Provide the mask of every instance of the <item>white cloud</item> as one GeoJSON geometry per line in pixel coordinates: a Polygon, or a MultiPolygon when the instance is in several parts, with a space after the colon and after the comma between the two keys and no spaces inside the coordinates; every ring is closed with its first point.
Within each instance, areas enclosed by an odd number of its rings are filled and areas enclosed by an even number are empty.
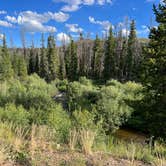
{"type": "Polygon", "coordinates": [[[4,36],[3,34],[0,34],[0,40],[2,40],[4,36]]]}
{"type": "Polygon", "coordinates": [[[128,36],[130,32],[128,32],[130,31],[125,28],[123,28],[122,31],[122,35],[125,36],[127,35],[128,36]]]}
{"type": "Polygon", "coordinates": [[[7,27],[12,27],[12,24],[6,21],[0,20],[0,26],[7,27]]]}
{"type": "Polygon", "coordinates": [[[61,10],[66,12],[70,12],[78,10],[82,5],[95,5],[93,4],[103,5],[107,3],[110,3],[111,5],[112,1],[113,0],[53,0],[55,3],[62,2],[65,4],[62,8],[61,10]]]}
{"type": "Polygon", "coordinates": [[[111,5],[112,1],[113,0],[97,0],[97,3],[100,5],[104,5],[106,3],[110,3],[111,5]]]}
{"type": "Polygon", "coordinates": [[[25,31],[30,32],[56,32],[56,28],[52,26],[49,26],[43,24],[46,23],[52,18],[52,13],[49,13],[39,14],[36,12],[29,11],[25,11],[20,13],[17,19],[17,22],[25,31]]]}
{"type": "Polygon", "coordinates": [[[62,12],[57,12],[59,13],[52,13],[52,19],[58,22],[64,22],[68,20],[69,19],[69,15],[62,12]]]}
{"type": "Polygon", "coordinates": [[[83,31],[84,30],[77,25],[79,24],[66,24],[65,26],[69,29],[69,33],[70,32],[78,33],[83,31]]]}
{"type": "Polygon", "coordinates": [[[8,15],[4,18],[6,18],[6,20],[12,23],[17,23],[17,21],[16,17],[12,16],[8,16],[8,15]]]}
{"type": "Polygon", "coordinates": [[[70,37],[65,33],[61,33],[63,32],[57,34],[57,41],[64,42],[68,43],[70,41],[70,37]]]}
{"type": "Polygon", "coordinates": [[[23,29],[24,30],[27,32],[33,32],[31,33],[38,32],[56,32],[56,28],[52,26],[43,25],[43,24],[34,20],[30,20],[32,21],[24,22],[22,23],[21,26],[23,29]]]}
{"type": "Polygon", "coordinates": [[[0,14],[7,14],[7,12],[3,10],[2,11],[1,9],[0,14]]]}
{"type": "Polygon", "coordinates": [[[109,30],[109,29],[112,25],[108,20],[102,21],[95,20],[94,18],[90,16],[89,19],[90,23],[95,24],[102,26],[103,29],[107,31],[109,30]]]}
{"type": "Polygon", "coordinates": [[[160,4],[164,5],[162,4],[164,4],[164,0],[160,0],[160,4]]]}
{"type": "Polygon", "coordinates": [[[77,5],[67,5],[63,6],[61,10],[66,12],[70,12],[77,11],[80,7],[77,5]]]}
{"type": "Polygon", "coordinates": [[[64,22],[68,20],[69,16],[69,15],[62,12],[54,13],[50,12],[46,12],[41,14],[36,12],[28,11],[24,11],[20,13],[19,13],[17,17],[9,16],[4,17],[7,18],[5,19],[12,23],[15,23],[21,26],[25,31],[30,32],[56,32],[56,28],[52,26],[44,25],[47,23],[51,20],[53,20],[59,22],[64,22]]]}

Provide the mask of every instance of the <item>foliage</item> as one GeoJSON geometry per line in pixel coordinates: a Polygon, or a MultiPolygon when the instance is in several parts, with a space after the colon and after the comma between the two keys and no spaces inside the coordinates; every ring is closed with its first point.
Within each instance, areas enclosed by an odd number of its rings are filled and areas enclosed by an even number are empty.
{"type": "Polygon", "coordinates": [[[2,50],[0,56],[0,81],[8,80],[13,77],[13,73],[14,75],[11,61],[10,55],[8,51],[6,43],[6,38],[4,34],[3,39],[3,43],[2,50]]]}
{"type": "Polygon", "coordinates": [[[4,122],[6,121],[14,123],[18,125],[25,126],[29,124],[29,113],[21,106],[16,107],[14,104],[7,104],[4,108],[0,108],[0,120],[4,122]]]}
{"type": "Polygon", "coordinates": [[[92,65],[91,63],[92,69],[92,76],[93,78],[97,78],[97,79],[101,78],[102,74],[102,64],[103,66],[102,60],[103,54],[102,43],[97,34],[95,41],[94,42],[93,52],[92,65]]]}
{"type": "Polygon", "coordinates": [[[50,111],[48,115],[47,124],[53,128],[56,132],[56,137],[57,141],[59,141],[61,143],[67,143],[69,135],[69,130],[71,127],[71,120],[70,120],[68,115],[67,114],[63,109],[61,105],[55,105],[50,111]]]}
{"type": "Polygon", "coordinates": [[[166,1],[163,1],[158,7],[154,6],[154,12],[156,16],[156,21],[158,22],[158,26],[157,28],[153,27],[150,32],[149,39],[150,39],[149,43],[147,47],[145,47],[144,54],[144,60],[142,64],[142,82],[146,87],[147,89],[146,94],[147,94],[143,101],[143,105],[142,106],[145,110],[145,114],[140,117],[144,116],[144,121],[143,125],[147,125],[147,132],[151,133],[151,134],[156,136],[159,137],[162,135],[164,138],[166,135],[166,123],[161,123],[165,121],[166,115],[166,74],[165,76],[166,70],[166,44],[165,46],[166,40],[166,23],[165,19],[166,11],[166,1]]]}
{"type": "Polygon", "coordinates": [[[0,102],[1,107],[9,102],[12,102],[18,105],[23,105],[25,108],[30,109],[30,107],[32,107],[36,109],[41,108],[44,110],[45,109],[47,109],[47,104],[50,105],[53,101],[51,97],[56,94],[57,91],[55,87],[52,85],[47,84],[44,80],[40,79],[39,76],[35,75],[33,75],[28,77],[23,81],[15,80],[15,79],[5,83],[5,82],[0,85],[3,87],[7,87],[3,90],[6,92],[0,94],[1,101],[0,102]]]}
{"type": "Polygon", "coordinates": [[[107,80],[111,78],[114,78],[115,76],[115,56],[114,58],[115,52],[115,40],[113,34],[112,28],[110,27],[108,39],[106,41],[105,46],[105,50],[104,65],[104,69],[103,73],[104,75],[104,79],[107,80]]]}
{"type": "Polygon", "coordinates": [[[100,97],[97,103],[97,117],[102,117],[103,121],[103,127],[106,132],[110,132],[114,131],[120,126],[126,122],[127,122],[131,115],[134,111],[134,107],[131,104],[131,102],[139,100],[141,100],[143,96],[142,95],[141,90],[143,89],[141,85],[135,83],[129,82],[122,84],[114,80],[107,82],[106,86],[103,86],[100,91],[100,97]]]}
{"type": "Polygon", "coordinates": [[[92,105],[96,103],[97,99],[97,87],[94,86],[91,81],[85,78],[86,77],[81,77],[79,80],[79,82],[73,82],[69,83],[67,91],[68,103],[68,105],[69,111],[73,111],[77,109],[78,111],[80,108],[83,109],[92,110],[92,105]]]}
{"type": "Polygon", "coordinates": [[[55,43],[55,39],[53,35],[51,35],[48,37],[47,50],[48,66],[48,74],[47,72],[48,77],[48,81],[51,81],[57,78],[59,69],[59,61],[56,48],[55,43]]]}

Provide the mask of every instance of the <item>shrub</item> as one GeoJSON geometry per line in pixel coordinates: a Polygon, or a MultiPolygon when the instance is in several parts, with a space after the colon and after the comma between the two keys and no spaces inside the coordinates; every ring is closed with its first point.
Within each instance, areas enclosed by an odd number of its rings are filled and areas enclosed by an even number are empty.
{"type": "Polygon", "coordinates": [[[91,113],[86,110],[82,110],[84,111],[75,111],[73,114],[75,121],[75,126],[77,126],[77,129],[79,133],[80,137],[80,143],[82,147],[83,152],[86,154],[92,154],[92,147],[94,143],[95,139],[97,135],[100,130],[100,125],[99,123],[97,124],[94,123],[94,114],[91,113]]]}
{"type": "Polygon", "coordinates": [[[81,79],[80,82],[75,82],[69,83],[67,91],[68,103],[69,110],[72,111],[77,110],[81,108],[81,109],[92,110],[92,105],[95,104],[98,98],[98,88],[91,84],[91,81],[87,80],[86,81],[84,77],[83,78],[79,78],[81,79]]]}
{"type": "Polygon", "coordinates": [[[98,101],[97,102],[97,107],[96,105],[97,111],[97,116],[102,117],[103,121],[103,127],[106,132],[112,132],[116,130],[120,126],[125,123],[129,119],[131,115],[134,111],[134,109],[131,104],[131,101],[137,101],[141,99],[142,95],[141,96],[142,86],[140,85],[135,83],[129,82],[125,84],[122,84],[114,80],[110,81],[109,81],[106,86],[103,86],[100,91],[100,97],[98,101]]]}
{"type": "Polygon", "coordinates": [[[7,82],[2,84],[3,88],[5,85],[5,90],[0,96],[1,102],[0,100],[0,105],[3,106],[8,103],[11,102],[15,103],[17,105],[23,105],[26,109],[30,109],[30,107],[32,107],[36,109],[42,108],[43,109],[47,109],[48,105],[51,105],[53,102],[52,97],[57,93],[57,89],[52,85],[48,84],[38,76],[35,74],[28,77],[23,81],[21,82],[18,80],[11,80],[7,82]]]}
{"type": "Polygon", "coordinates": [[[55,129],[56,133],[57,142],[63,143],[67,143],[68,142],[69,132],[71,126],[71,122],[69,117],[67,113],[63,110],[62,106],[59,104],[60,105],[55,105],[49,112],[47,121],[48,125],[55,129]]]}
{"type": "Polygon", "coordinates": [[[59,91],[64,92],[67,90],[68,84],[68,80],[65,79],[63,80],[56,79],[56,80],[50,83],[55,86],[56,86],[56,87],[59,91]]]}
{"type": "Polygon", "coordinates": [[[5,121],[11,122],[17,125],[26,126],[29,124],[29,116],[30,116],[28,112],[21,106],[16,107],[14,104],[7,104],[4,108],[0,108],[0,120],[4,122],[5,121]]]}

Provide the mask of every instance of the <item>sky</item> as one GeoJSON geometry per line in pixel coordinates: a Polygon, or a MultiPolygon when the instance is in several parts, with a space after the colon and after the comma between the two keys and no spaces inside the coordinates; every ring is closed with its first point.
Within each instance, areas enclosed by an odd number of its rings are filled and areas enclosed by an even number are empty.
{"type": "Polygon", "coordinates": [[[26,41],[26,46],[29,48],[33,39],[35,46],[40,46],[40,41],[41,35],[43,32],[46,38],[50,33],[54,33],[58,45],[64,38],[67,42],[69,39],[69,35],[73,37],[76,40],[78,37],[80,32],[84,34],[84,36],[89,36],[94,39],[97,33],[100,37],[105,35],[111,25],[114,30],[122,27],[124,34],[129,33],[124,23],[127,17],[131,20],[134,19],[136,22],[137,33],[138,37],[148,37],[149,30],[148,27],[156,25],[155,18],[152,9],[153,4],[158,4],[162,0],[0,0],[0,41],[5,33],[8,45],[20,47],[24,38],[26,41]]]}

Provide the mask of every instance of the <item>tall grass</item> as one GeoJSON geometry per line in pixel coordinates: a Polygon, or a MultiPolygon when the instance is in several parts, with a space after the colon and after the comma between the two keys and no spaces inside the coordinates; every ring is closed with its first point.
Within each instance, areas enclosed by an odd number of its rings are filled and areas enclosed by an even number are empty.
{"type": "Polygon", "coordinates": [[[81,129],[80,132],[81,143],[83,152],[88,155],[91,155],[92,153],[92,147],[95,139],[96,133],[94,131],[86,129],[81,129]]]}
{"type": "Polygon", "coordinates": [[[75,147],[77,143],[78,139],[78,133],[75,127],[73,130],[70,130],[69,137],[69,146],[71,150],[75,150],[75,147]]]}
{"type": "MultiPolygon", "coordinates": [[[[44,125],[40,125],[38,126],[33,124],[30,129],[17,126],[12,123],[8,123],[0,122],[0,163],[2,166],[4,162],[9,159],[13,161],[26,162],[28,163],[27,160],[33,165],[41,165],[41,163],[47,160],[48,164],[50,162],[45,155],[46,154],[54,154],[53,152],[61,150],[65,145],[60,146],[56,139],[56,135],[57,135],[56,131],[48,126],[44,125]]],[[[164,144],[157,142],[155,148],[151,150],[150,146],[146,145],[146,146],[139,143],[129,142],[123,141],[114,137],[107,137],[103,135],[102,144],[101,143],[102,148],[98,147],[100,146],[98,135],[94,130],[82,128],[78,129],[74,128],[70,131],[69,138],[69,146],[71,150],[76,151],[76,145],[81,145],[81,150],[87,155],[93,155],[93,152],[99,151],[103,153],[107,153],[113,156],[121,158],[128,160],[130,166],[135,166],[138,160],[151,164],[154,166],[166,166],[166,148],[164,144]],[[102,145],[105,144],[105,146],[102,145]]]]}

